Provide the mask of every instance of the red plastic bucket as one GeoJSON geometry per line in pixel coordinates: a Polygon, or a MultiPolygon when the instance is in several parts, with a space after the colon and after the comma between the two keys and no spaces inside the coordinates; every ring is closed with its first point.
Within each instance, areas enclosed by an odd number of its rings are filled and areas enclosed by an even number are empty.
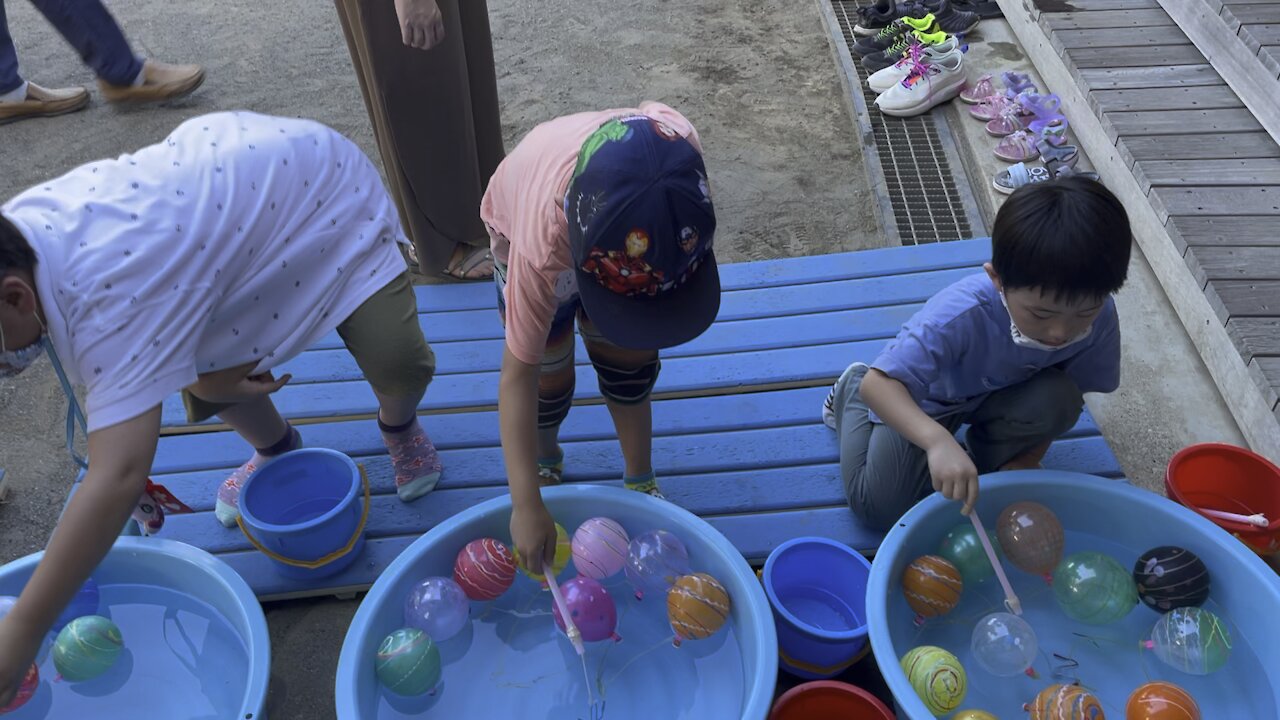
{"type": "Polygon", "coordinates": [[[1239,539],[1260,555],[1270,555],[1280,552],[1280,468],[1259,455],[1243,448],[1225,444],[1207,443],[1189,446],[1177,453],[1168,464],[1165,482],[1168,496],[1177,502],[1198,512],[1208,508],[1247,516],[1257,513],[1264,514],[1270,523],[1263,527],[1218,518],[1200,513],[1239,539]]]}
{"type": "Polygon", "coordinates": [[[824,680],[805,683],[795,687],[783,694],[775,703],[769,716],[769,720],[894,720],[895,716],[883,703],[870,693],[853,685],[835,681],[824,680]]]}

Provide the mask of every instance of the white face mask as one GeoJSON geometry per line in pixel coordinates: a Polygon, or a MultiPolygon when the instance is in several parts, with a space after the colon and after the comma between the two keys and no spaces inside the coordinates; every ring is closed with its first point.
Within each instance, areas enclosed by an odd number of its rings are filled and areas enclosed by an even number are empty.
{"type": "Polygon", "coordinates": [[[44,352],[43,333],[41,339],[23,348],[9,349],[5,342],[2,324],[0,327],[0,378],[13,378],[31,366],[44,352]]]}
{"type": "MultiPolygon", "coordinates": [[[[1090,336],[1093,328],[1092,323],[1080,334],[1059,345],[1055,346],[1046,344],[1025,335],[1012,320],[1012,314],[1010,311],[1010,332],[1013,343],[1020,347],[1050,352],[1064,349],[1085,339],[1090,336]]],[[[999,292],[1003,304],[1008,312],[1009,308],[1004,292],[999,292]]]]}

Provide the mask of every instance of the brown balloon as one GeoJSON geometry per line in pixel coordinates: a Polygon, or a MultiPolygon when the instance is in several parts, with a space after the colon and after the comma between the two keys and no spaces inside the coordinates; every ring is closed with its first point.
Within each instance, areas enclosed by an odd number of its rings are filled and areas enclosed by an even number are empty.
{"type": "Polygon", "coordinates": [[[1201,714],[1198,705],[1192,696],[1179,686],[1164,681],[1154,681],[1141,686],[1131,694],[1126,706],[1126,720],[1201,720],[1201,714]]]}
{"type": "Polygon", "coordinates": [[[998,519],[997,532],[1000,544],[1010,562],[1023,571],[1042,576],[1049,580],[1053,571],[1062,560],[1065,537],[1062,525],[1052,510],[1039,503],[1024,501],[1012,504],[1003,510],[998,519]]]}
{"type": "Polygon", "coordinates": [[[908,604],[917,614],[917,622],[925,618],[940,616],[948,613],[958,604],[963,588],[962,578],[957,568],[944,558],[934,555],[926,555],[916,559],[905,569],[902,581],[903,591],[908,604]]]}

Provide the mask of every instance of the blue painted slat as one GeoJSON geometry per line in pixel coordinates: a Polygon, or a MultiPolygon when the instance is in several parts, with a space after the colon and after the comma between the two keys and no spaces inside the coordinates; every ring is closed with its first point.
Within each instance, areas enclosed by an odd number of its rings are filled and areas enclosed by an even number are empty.
{"type": "MultiPolygon", "coordinates": [[[[706,357],[676,358],[665,361],[655,391],[662,395],[714,391],[726,392],[781,383],[818,384],[833,380],[852,361],[871,362],[888,340],[872,340],[706,357]]],[[[371,389],[363,380],[285,387],[272,396],[277,408],[288,418],[324,418],[351,415],[372,415],[378,406],[371,389]]],[[[434,380],[418,409],[424,411],[495,408],[497,401],[498,373],[490,372],[440,376],[434,380]]],[[[577,401],[600,399],[594,369],[586,366],[577,368],[577,401]]],[[[186,425],[186,416],[180,398],[174,396],[164,401],[162,416],[165,427],[186,425]]],[[[216,424],[216,417],[204,424],[216,424]]]]}

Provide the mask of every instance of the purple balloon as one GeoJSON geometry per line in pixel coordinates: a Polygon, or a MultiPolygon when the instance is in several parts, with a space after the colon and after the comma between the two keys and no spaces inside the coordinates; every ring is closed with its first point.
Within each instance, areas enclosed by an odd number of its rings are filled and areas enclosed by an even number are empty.
{"type": "MultiPolygon", "coordinates": [[[[611,638],[619,640],[615,632],[617,621],[617,614],[615,602],[604,587],[596,580],[582,575],[560,585],[561,593],[574,624],[579,630],[584,641],[592,642],[611,638]]],[[[558,607],[553,603],[553,613],[555,621],[562,631],[566,631],[565,623],[558,607]]]]}
{"type": "Polygon", "coordinates": [[[642,599],[645,594],[665,594],[674,584],[678,578],[691,572],[687,550],[677,536],[664,530],[653,530],[637,536],[630,543],[627,562],[624,568],[625,576],[635,589],[637,598],[642,599]]]}
{"type": "Polygon", "coordinates": [[[465,626],[469,619],[470,602],[461,587],[451,578],[429,577],[416,584],[406,598],[404,614],[407,626],[424,631],[434,642],[442,642],[454,636],[465,626]]]}

